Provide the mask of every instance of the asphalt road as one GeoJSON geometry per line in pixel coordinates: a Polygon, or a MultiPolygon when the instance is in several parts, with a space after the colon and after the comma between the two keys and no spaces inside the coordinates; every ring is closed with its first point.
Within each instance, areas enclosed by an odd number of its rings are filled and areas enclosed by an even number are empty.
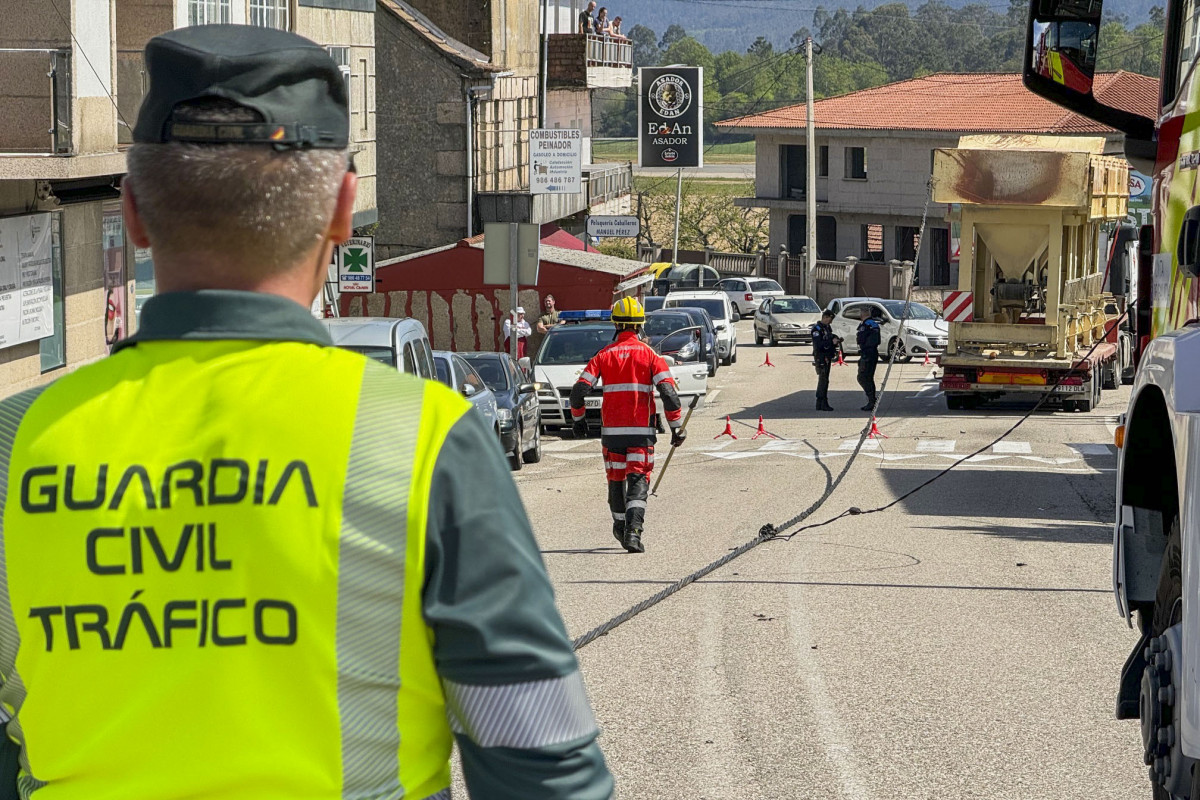
{"type": "MultiPolygon", "coordinates": [[[[1115,798],[1148,797],[1137,724],[1113,719],[1114,689],[1120,668],[1136,638],[1117,615],[1110,590],[1112,504],[1116,462],[1111,431],[1129,393],[1106,391],[1101,408],[1090,413],[1039,412],[1003,441],[885,512],[852,517],[800,534],[792,542],[769,541],[580,650],[580,658],[620,798],[898,798],[1115,798]]],[[[745,321],[738,324],[739,362],[711,380],[712,403],[694,413],[688,434],[648,511],[645,555],[626,555],[612,539],[598,441],[547,437],[545,459],[517,476],[571,636],[577,636],[754,537],[763,523],[780,523],[811,505],[845,466],[865,420],[853,362],[833,370],[831,414],[813,411],[815,378],[808,346],[770,348],[771,369],[745,321]],[[753,438],[759,414],[778,439],[753,438]],[[728,415],[738,439],[716,439],[728,415]]],[[[885,505],[1003,433],[1031,407],[1014,404],[948,413],[929,366],[897,365],[880,406],[879,427],[888,438],[868,442],[841,485],[809,522],[824,522],[852,506],[865,510],[885,505]]]]}
{"type": "MultiPolygon", "coordinates": [[[[684,179],[695,178],[737,180],[755,180],[756,168],[754,162],[738,164],[724,164],[720,163],[708,164],[700,168],[688,168],[684,170],[684,179]]],[[[634,166],[634,176],[661,177],[675,176],[678,170],[670,168],[646,167],[640,167],[634,166]]]]}

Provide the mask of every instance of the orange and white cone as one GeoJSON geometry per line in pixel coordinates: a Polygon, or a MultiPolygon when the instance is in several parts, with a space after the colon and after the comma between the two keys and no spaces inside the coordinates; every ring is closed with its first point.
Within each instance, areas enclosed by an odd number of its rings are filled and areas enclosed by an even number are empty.
{"type": "Polygon", "coordinates": [[[874,439],[881,438],[885,439],[890,437],[883,434],[878,428],[876,418],[872,415],[871,426],[868,436],[869,439],[874,439]]]}
{"type": "Polygon", "coordinates": [[[839,348],[837,352],[838,357],[837,362],[837,366],[845,366],[844,356],[842,350],[839,348]]]}
{"type": "Polygon", "coordinates": [[[714,437],[714,439],[718,439],[726,435],[736,440],[737,436],[732,431],[730,418],[727,416],[726,420],[726,424],[725,428],[723,432],[714,437]]]}
{"type": "Polygon", "coordinates": [[[776,367],[771,361],[769,357],[769,352],[767,352],[764,362],[759,367],[776,367]]]}
{"type": "Polygon", "coordinates": [[[923,366],[931,366],[932,364],[930,360],[928,351],[925,351],[924,357],[923,366]]]}
{"type": "Polygon", "coordinates": [[[752,440],[756,439],[763,436],[775,439],[780,438],[766,430],[764,426],[763,417],[760,415],[758,419],[758,427],[756,433],[752,436],[752,440]]]}

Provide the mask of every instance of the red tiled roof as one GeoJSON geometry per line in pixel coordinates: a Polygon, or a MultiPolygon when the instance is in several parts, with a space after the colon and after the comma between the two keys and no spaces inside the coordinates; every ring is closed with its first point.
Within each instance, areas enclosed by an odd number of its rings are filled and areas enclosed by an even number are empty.
{"type": "MultiPolygon", "coordinates": [[[[1113,129],[1065,109],[1025,89],[1019,73],[940,73],[815,101],[814,116],[817,129],[938,131],[974,133],[1108,133],[1113,129]]],[[[1158,117],[1158,79],[1128,72],[1097,73],[1094,88],[1098,101],[1150,118],[1158,117]]],[[[802,129],[806,127],[806,109],[804,103],[717,122],[717,126],[727,131],[738,129],[802,129]]]]}

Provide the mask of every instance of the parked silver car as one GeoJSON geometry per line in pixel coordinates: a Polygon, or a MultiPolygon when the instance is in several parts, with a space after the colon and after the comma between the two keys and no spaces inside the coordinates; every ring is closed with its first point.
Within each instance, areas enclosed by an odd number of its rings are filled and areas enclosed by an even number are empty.
{"type": "Polygon", "coordinates": [[[770,296],[763,301],[755,315],[753,323],[755,343],[759,345],[766,341],[773,346],[785,340],[812,344],[811,326],[820,321],[821,310],[818,304],[808,296],[798,295],[770,296]]]}
{"type": "Polygon", "coordinates": [[[337,347],[357,352],[406,373],[430,380],[437,380],[427,333],[421,322],[411,318],[354,317],[350,318],[327,318],[317,320],[325,326],[337,347]]]}
{"type": "Polygon", "coordinates": [[[897,358],[910,362],[915,356],[940,354],[946,348],[948,337],[948,325],[936,311],[919,303],[902,300],[865,297],[849,297],[832,300],[827,308],[834,312],[833,333],[844,340],[843,349],[846,354],[856,354],[858,350],[856,332],[861,321],[871,314],[871,308],[876,307],[882,311],[881,319],[882,345],[890,359],[893,348],[900,347],[897,358]]]}
{"type": "Polygon", "coordinates": [[[433,351],[433,358],[438,381],[457,391],[468,400],[483,417],[488,427],[499,435],[498,405],[496,397],[484,380],[470,363],[456,353],[445,351],[433,351]]]}

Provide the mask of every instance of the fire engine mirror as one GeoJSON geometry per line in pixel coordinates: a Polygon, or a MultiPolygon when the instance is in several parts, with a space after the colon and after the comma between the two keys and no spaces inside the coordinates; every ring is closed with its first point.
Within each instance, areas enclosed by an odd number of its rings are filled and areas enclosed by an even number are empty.
{"type": "Polygon", "coordinates": [[[1138,157],[1146,149],[1142,144],[1154,140],[1154,119],[1107,105],[1095,96],[1095,91],[1103,91],[1104,85],[1097,86],[1095,80],[1102,16],[1102,0],[1030,0],[1024,67],[1024,83],[1031,91],[1064,107],[1127,133],[1127,143],[1138,157]]]}
{"type": "Polygon", "coordinates": [[[1194,206],[1186,212],[1183,219],[1177,249],[1180,270],[1194,278],[1200,276],[1200,206],[1194,206]]]}

